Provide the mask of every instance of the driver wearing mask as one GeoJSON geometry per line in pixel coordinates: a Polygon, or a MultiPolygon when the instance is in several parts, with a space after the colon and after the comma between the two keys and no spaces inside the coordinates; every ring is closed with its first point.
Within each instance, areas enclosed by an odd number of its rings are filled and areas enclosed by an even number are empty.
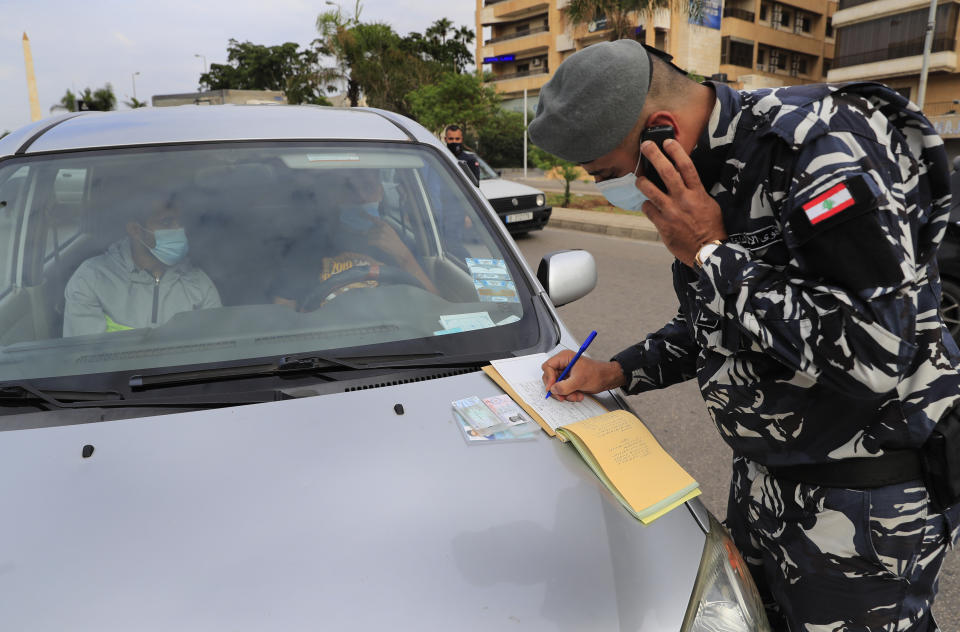
{"type": "Polygon", "coordinates": [[[127,236],[114,243],[102,254],[83,261],[65,287],[64,337],[108,332],[162,325],[174,315],[181,312],[222,306],[219,294],[209,276],[187,260],[188,241],[180,220],[180,210],[170,196],[149,198],[139,214],[125,225],[127,236]]]}
{"type": "MultiPolygon", "coordinates": [[[[438,293],[437,288],[426,274],[414,255],[392,226],[382,219],[381,212],[388,203],[384,198],[384,190],[378,169],[353,169],[337,178],[339,185],[336,190],[321,191],[321,199],[332,201],[336,210],[336,222],[325,221],[297,240],[288,256],[290,263],[282,276],[275,280],[272,290],[274,302],[301,310],[310,309],[305,300],[317,286],[348,270],[363,266],[376,270],[386,264],[405,271],[430,292],[438,293]]],[[[349,283],[333,288],[329,297],[320,297],[319,306],[331,298],[352,289],[375,287],[379,284],[374,273],[370,278],[349,283]]]]}

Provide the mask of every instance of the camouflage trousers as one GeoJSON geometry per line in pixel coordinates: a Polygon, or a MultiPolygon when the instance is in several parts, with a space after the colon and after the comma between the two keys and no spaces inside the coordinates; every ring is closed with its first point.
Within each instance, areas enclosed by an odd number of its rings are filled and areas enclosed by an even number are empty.
{"type": "Polygon", "coordinates": [[[747,562],[764,601],[772,629],[792,632],[903,631],[939,630],[930,611],[938,585],[938,575],[948,549],[953,549],[960,535],[960,505],[944,513],[931,513],[926,490],[919,481],[866,490],[837,489],[790,482],[771,476],[763,466],[741,457],[735,457],[726,525],[747,562]]]}

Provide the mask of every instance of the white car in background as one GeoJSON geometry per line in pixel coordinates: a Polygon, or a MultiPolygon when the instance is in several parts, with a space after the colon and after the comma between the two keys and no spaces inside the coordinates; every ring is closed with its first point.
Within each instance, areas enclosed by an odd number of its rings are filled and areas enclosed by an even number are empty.
{"type": "Polygon", "coordinates": [[[498,172],[493,169],[480,158],[480,189],[509,231],[514,236],[525,234],[533,230],[540,230],[548,223],[553,207],[546,205],[546,196],[544,192],[524,184],[503,179],[498,172]]]}

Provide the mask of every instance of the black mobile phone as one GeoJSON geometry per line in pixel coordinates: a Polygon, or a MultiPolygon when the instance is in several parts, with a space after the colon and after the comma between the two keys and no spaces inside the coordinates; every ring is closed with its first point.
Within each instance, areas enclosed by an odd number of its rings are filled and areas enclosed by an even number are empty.
{"type": "MultiPolygon", "coordinates": [[[[674,127],[667,125],[657,125],[645,128],[641,136],[641,144],[648,139],[655,142],[659,149],[669,158],[663,147],[663,142],[667,139],[675,139],[674,127]]],[[[667,188],[657,171],[645,156],[641,156],[641,161],[642,174],[646,177],[663,192],[667,193],[667,188]]]]}

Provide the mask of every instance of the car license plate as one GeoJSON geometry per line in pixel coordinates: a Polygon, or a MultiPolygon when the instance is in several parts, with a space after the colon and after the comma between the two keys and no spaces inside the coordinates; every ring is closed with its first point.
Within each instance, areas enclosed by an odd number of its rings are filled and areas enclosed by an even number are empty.
{"type": "Polygon", "coordinates": [[[522,213],[510,214],[505,216],[505,222],[508,223],[527,221],[532,220],[534,215],[533,212],[524,212],[522,213]]]}

